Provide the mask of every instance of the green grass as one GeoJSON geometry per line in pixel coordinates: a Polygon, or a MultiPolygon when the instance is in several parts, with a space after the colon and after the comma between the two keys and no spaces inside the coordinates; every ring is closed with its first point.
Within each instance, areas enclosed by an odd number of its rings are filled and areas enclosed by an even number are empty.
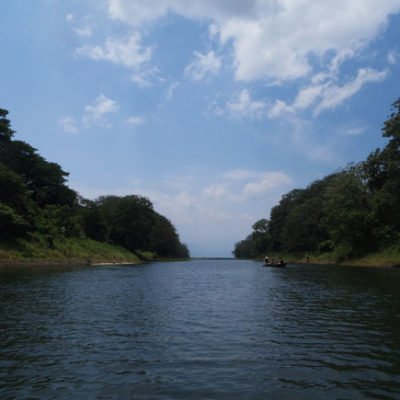
{"type": "Polygon", "coordinates": [[[148,251],[135,250],[135,254],[142,260],[147,261],[153,261],[157,259],[158,258],[156,253],[155,253],[148,251]]]}
{"type": "Polygon", "coordinates": [[[107,262],[128,262],[137,263],[141,260],[135,255],[122,247],[98,242],[90,239],[60,238],[54,239],[51,244],[43,237],[37,235],[31,240],[26,240],[20,239],[13,243],[0,243],[0,261],[7,262],[31,261],[30,260],[49,262],[82,262],[86,263],[107,262]]]}
{"type": "Polygon", "coordinates": [[[396,246],[388,249],[383,250],[379,252],[373,253],[346,263],[352,265],[377,266],[383,266],[400,265],[400,248],[396,246]]]}
{"type": "MultiPolygon", "coordinates": [[[[299,254],[272,253],[268,254],[270,258],[279,259],[281,256],[286,262],[300,263],[321,264],[337,264],[344,265],[367,266],[383,266],[400,265],[400,245],[399,245],[360,257],[349,259],[343,256],[342,249],[327,253],[305,253],[299,254]],[[306,257],[308,254],[308,261],[306,257]]],[[[263,261],[264,257],[260,255],[259,259],[263,261]]]]}

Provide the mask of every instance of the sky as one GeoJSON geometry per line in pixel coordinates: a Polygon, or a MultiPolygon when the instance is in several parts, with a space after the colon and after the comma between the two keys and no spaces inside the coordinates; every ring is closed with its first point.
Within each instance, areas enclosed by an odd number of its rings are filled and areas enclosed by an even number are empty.
{"type": "Polygon", "coordinates": [[[0,71],[0,108],[8,109],[16,139],[27,141],[49,161],[58,163],[69,174],[68,185],[83,196],[92,200],[102,195],[141,195],[150,198],[156,211],[170,219],[193,256],[230,256],[235,243],[248,236],[255,221],[269,217],[271,208],[278,203],[282,195],[295,188],[302,188],[350,163],[364,160],[372,150],[385,145],[380,129],[391,112],[391,105],[400,95],[400,0],[29,0],[1,0],[0,25],[1,52],[0,71]]]}

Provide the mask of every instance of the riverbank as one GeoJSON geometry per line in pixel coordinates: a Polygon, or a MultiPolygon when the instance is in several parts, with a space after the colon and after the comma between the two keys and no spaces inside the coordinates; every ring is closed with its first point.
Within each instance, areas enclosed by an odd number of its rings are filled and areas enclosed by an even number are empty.
{"type": "Polygon", "coordinates": [[[125,249],[121,247],[88,239],[64,238],[54,240],[50,246],[46,243],[40,240],[34,241],[19,240],[12,243],[0,243],[0,269],[23,267],[39,267],[83,265],[94,265],[103,263],[112,264],[138,264],[142,262],[141,258],[125,249]]]}
{"type": "Polygon", "coordinates": [[[46,243],[41,240],[31,241],[21,240],[11,243],[0,242],[0,270],[18,268],[24,268],[63,267],[84,265],[91,266],[130,265],[137,265],[154,261],[160,262],[177,261],[187,261],[187,259],[169,258],[158,258],[157,254],[149,251],[137,251],[133,253],[122,247],[109,244],[88,239],[64,238],[53,240],[51,247],[46,243]]]}
{"type": "MultiPolygon", "coordinates": [[[[327,253],[315,254],[311,253],[303,254],[269,254],[270,258],[279,259],[281,256],[286,262],[300,264],[321,264],[325,265],[332,264],[343,266],[378,267],[395,267],[400,268],[400,249],[395,247],[380,251],[368,254],[362,257],[353,258],[349,258],[341,260],[336,253],[327,253]]],[[[261,256],[258,259],[263,260],[261,256]]]]}

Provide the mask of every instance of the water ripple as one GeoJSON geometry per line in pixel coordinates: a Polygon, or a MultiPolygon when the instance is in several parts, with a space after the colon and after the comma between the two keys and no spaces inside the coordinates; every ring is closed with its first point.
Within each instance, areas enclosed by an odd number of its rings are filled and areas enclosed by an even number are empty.
{"type": "Polygon", "coordinates": [[[166,263],[130,268],[116,266],[109,268],[78,268],[66,271],[42,271],[0,275],[0,343],[0,399],[20,398],[67,399],[74,398],[97,399],[319,399],[400,399],[400,295],[398,289],[400,282],[400,271],[333,267],[289,266],[284,270],[264,269],[254,262],[201,260],[185,263],[166,263]]]}

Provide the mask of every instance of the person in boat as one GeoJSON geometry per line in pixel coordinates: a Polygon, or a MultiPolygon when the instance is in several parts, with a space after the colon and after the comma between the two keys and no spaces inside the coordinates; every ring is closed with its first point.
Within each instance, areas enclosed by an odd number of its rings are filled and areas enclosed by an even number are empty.
{"type": "Polygon", "coordinates": [[[281,265],[284,264],[284,261],[282,257],[281,257],[279,261],[280,266],[281,265]]]}
{"type": "Polygon", "coordinates": [[[267,266],[270,262],[269,257],[267,256],[265,256],[264,261],[264,262],[267,266]]]}

